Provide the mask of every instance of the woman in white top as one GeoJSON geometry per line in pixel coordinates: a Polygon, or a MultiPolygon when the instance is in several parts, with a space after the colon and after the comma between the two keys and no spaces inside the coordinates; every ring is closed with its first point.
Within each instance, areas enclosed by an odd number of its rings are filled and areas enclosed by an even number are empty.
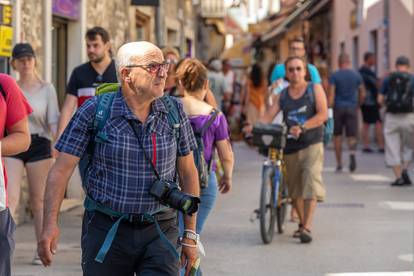
{"type": "MultiPolygon", "coordinates": [[[[43,222],[43,208],[44,194],[47,175],[53,162],[52,155],[52,142],[55,138],[59,113],[56,91],[52,84],[44,82],[35,71],[36,61],[34,52],[30,44],[26,43],[19,43],[13,48],[11,65],[19,74],[18,84],[33,109],[33,113],[29,117],[29,126],[31,134],[31,144],[29,150],[25,152],[11,157],[5,158],[5,164],[8,175],[9,191],[9,207],[14,217],[19,202],[20,190],[20,186],[25,168],[26,168],[31,208],[34,218],[36,240],[39,241],[43,222]]],[[[33,264],[41,264],[40,260],[36,254],[33,260],[33,264]]]]}

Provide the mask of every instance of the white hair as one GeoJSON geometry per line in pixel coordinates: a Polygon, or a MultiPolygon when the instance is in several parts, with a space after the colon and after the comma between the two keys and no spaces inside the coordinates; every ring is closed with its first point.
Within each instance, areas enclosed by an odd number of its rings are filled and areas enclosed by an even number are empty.
{"type": "Polygon", "coordinates": [[[119,74],[122,68],[133,64],[137,58],[144,56],[147,53],[152,51],[157,50],[162,54],[161,50],[155,45],[149,42],[145,41],[139,41],[137,42],[133,42],[127,43],[123,45],[118,49],[116,59],[116,65],[117,73],[119,74]]]}

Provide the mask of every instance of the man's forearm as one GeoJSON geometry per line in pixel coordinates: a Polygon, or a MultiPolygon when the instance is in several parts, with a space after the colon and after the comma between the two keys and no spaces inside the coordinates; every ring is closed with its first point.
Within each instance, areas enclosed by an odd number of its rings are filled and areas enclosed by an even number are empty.
{"type": "Polygon", "coordinates": [[[44,226],[56,224],[61,204],[63,200],[66,189],[68,182],[73,170],[69,172],[65,172],[61,169],[57,169],[56,166],[56,162],[50,171],[47,180],[45,195],[44,210],[44,226]]]}
{"type": "MultiPolygon", "coordinates": [[[[196,169],[194,167],[194,172],[191,173],[189,172],[185,174],[180,176],[180,178],[182,182],[182,188],[183,192],[196,196],[200,196],[200,191],[198,177],[196,169]]],[[[184,219],[185,229],[188,229],[195,230],[196,226],[196,214],[191,215],[193,216],[187,216],[189,215],[184,216],[184,219]]]]}

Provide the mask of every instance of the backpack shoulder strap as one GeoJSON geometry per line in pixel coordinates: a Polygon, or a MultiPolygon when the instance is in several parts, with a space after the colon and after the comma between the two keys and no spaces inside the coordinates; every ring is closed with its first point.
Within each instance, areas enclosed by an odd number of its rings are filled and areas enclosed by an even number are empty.
{"type": "Polygon", "coordinates": [[[168,122],[173,129],[175,136],[176,134],[177,141],[178,143],[179,135],[179,130],[181,126],[180,115],[178,107],[178,102],[172,99],[171,100],[171,96],[166,95],[160,98],[167,110],[168,111],[167,116],[168,122]]]}
{"type": "Polygon", "coordinates": [[[315,102],[314,88],[314,84],[310,82],[307,87],[306,90],[306,95],[309,99],[312,104],[316,103],[315,102]]]}
{"type": "Polygon", "coordinates": [[[197,131],[201,136],[202,137],[214,121],[218,115],[219,113],[219,111],[215,109],[213,109],[211,113],[211,118],[197,131]]]}
{"type": "Polygon", "coordinates": [[[110,109],[112,105],[113,100],[115,96],[116,92],[110,92],[97,96],[98,98],[93,125],[93,134],[95,137],[94,141],[99,140],[106,140],[106,139],[105,135],[101,132],[103,129],[108,118],[110,113],[110,109]]]}

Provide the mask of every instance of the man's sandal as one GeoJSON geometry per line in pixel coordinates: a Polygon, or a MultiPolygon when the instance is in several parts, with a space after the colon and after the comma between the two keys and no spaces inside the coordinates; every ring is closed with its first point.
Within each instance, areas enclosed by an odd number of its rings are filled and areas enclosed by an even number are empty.
{"type": "Polygon", "coordinates": [[[311,231],[305,228],[302,228],[302,230],[299,237],[302,244],[303,243],[310,243],[312,240],[311,231]]]}

